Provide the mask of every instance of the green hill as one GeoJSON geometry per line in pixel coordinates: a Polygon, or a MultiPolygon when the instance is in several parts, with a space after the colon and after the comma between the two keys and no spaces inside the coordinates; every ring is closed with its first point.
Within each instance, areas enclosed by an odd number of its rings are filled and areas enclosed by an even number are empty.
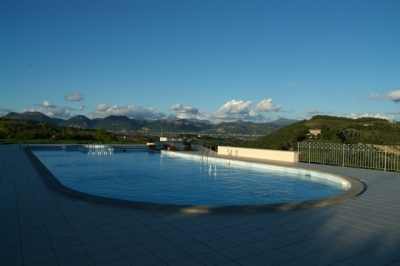
{"type": "Polygon", "coordinates": [[[400,122],[392,123],[384,119],[374,118],[364,118],[354,119],[330,116],[316,116],[308,120],[304,120],[279,129],[274,132],[256,140],[250,143],[248,147],[255,148],[285,150],[296,149],[298,141],[313,141],[339,143],[359,143],[383,145],[400,145],[400,122]],[[310,134],[310,130],[321,130],[320,134],[314,135],[310,134]]]}

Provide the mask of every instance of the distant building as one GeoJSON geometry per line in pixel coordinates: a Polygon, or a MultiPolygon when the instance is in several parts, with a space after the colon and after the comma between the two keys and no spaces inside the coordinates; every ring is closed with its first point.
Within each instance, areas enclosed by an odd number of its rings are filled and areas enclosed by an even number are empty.
{"type": "Polygon", "coordinates": [[[321,129],[309,129],[309,138],[313,138],[318,136],[317,135],[321,134],[321,129]]]}

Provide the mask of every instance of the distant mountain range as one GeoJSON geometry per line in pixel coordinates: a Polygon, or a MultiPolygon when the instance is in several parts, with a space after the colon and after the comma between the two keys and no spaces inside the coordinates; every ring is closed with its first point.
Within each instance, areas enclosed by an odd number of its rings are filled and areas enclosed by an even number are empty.
{"type": "Polygon", "coordinates": [[[178,133],[189,133],[216,134],[232,134],[263,135],[268,134],[280,128],[294,123],[299,121],[289,119],[281,118],[275,121],[266,123],[256,123],[240,120],[233,122],[225,122],[217,124],[213,124],[209,121],[205,120],[191,119],[178,119],[173,117],[163,120],[148,121],[139,119],[131,119],[126,116],[111,116],[103,118],[90,119],[82,115],[78,115],[66,120],[49,117],[39,112],[31,112],[19,113],[11,112],[2,117],[9,119],[30,120],[45,122],[55,125],[67,127],[68,126],[86,129],[94,129],[105,128],[110,131],[129,133],[138,130],[143,130],[152,132],[159,131],[178,133]]]}

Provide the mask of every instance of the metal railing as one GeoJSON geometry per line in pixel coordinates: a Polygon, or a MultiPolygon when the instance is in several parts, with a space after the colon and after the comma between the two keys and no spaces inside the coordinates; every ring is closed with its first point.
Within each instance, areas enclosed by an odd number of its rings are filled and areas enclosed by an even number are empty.
{"type": "Polygon", "coordinates": [[[22,149],[22,145],[25,144],[27,145],[30,150],[31,148],[28,143],[23,140],[20,140],[19,146],[20,150],[22,149]]]}
{"type": "Polygon", "coordinates": [[[363,168],[383,170],[384,171],[400,171],[400,146],[389,146],[366,144],[348,144],[330,143],[308,142],[298,142],[299,161],[303,162],[327,164],[363,168]]]}

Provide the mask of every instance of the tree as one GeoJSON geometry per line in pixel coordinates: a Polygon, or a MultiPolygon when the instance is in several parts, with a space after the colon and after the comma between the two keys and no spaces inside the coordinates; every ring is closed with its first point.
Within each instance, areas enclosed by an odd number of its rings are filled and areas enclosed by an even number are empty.
{"type": "Polygon", "coordinates": [[[100,140],[101,141],[109,142],[115,140],[115,134],[107,131],[106,128],[102,127],[103,128],[98,129],[96,133],[95,134],[96,139],[100,140]]]}

